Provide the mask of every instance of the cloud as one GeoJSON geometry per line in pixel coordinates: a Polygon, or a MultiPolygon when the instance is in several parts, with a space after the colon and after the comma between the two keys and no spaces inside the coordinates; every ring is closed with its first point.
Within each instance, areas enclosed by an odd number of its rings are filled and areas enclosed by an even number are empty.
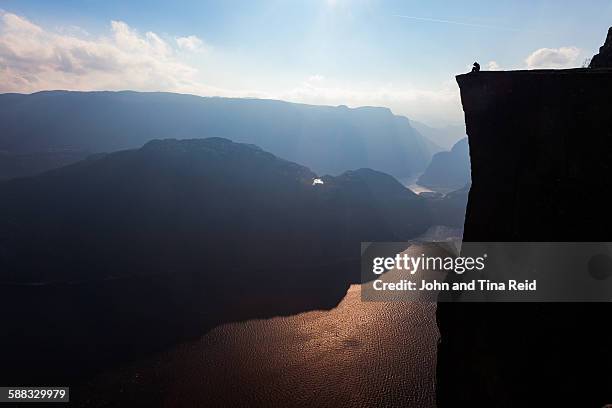
{"type": "Polygon", "coordinates": [[[60,26],[56,27],[56,31],[59,33],[67,35],[77,36],[84,37],[89,37],[90,33],[81,27],[74,25],[70,25],[66,26],[60,26]]]}
{"type": "Polygon", "coordinates": [[[204,43],[201,39],[194,35],[191,35],[186,37],[180,37],[176,38],[176,43],[180,49],[192,52],[201,51],[205,51],[204,43]]]}
{"type": "Polygon", "coordinates": [[[489,61],[487,64],[487,70],[491,71],[500,70],[501,68],[497,62],[495,61],[489,61]]]}
{"type": "Polygon", "coordinates": [[[525,60],[528,69],[549,68],[569,68],[577,66],[577,61],[581,51],[579,48],[573,46],[554,48],[540,48],[529,55],[525,60]]]}
{"type": "Polygon", "coordinates": [[[313,84],[318,84],[322,83],[325,79],[325,77],[321,75],[317,74],[308,76],[307,83],[313,84]]]}
{"type": "Polygon", "coordinates": [[[143,90],[166,90],[179,92],[198,89],[203,92],[203,86],[195,80],[197,69],[180,61],[173,47],[154,32],[148,32],[141,34],[122,21],[112,21],[108,35],[95,38],[81,35],[73,31],[48,31],[20,16],[0,10],[0,92],[31,92],[48,89],[93,90],[101,89],[108,90],[126,89],[143,90]]]}

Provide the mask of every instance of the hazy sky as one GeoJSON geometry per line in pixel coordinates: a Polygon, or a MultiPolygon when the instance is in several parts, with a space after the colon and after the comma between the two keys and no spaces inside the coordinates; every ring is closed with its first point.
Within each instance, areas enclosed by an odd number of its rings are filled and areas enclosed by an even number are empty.
{"type": "Polygon", "coordinates": [[[409,1],[335,0],[283,1],[278,0],[208,1],[60,1],[0,0],[0,92],[31,92],[44,89],[107,90],[129,89],[170,91],[208,95],[274,98],[307,103],[356,106],[365,105],[388,106],[396,113],[436,125],[462,122],[462,115],[454,75],[468,70],[474,60],[479,61],[484,69],[506,69],[581,66],[600,46],[612,21],[612,1],[501,1],[409,1]]]}

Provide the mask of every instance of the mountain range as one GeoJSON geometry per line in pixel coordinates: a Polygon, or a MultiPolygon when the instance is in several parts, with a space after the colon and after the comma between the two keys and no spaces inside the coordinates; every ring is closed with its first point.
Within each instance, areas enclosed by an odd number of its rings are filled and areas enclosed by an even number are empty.
{"type": "Polygon", "coordinates": [[[220,138],[186,140],[156,140],[149,142],[140,149],[104,154],[30,178],[17,179],[0,184],[0,216],[7,239],[2,244],[0,276],[6,281],[38,281],[76,280],[131,275],[134,270],[164,273],[177,267],[177,259],[188,259],[195,265],[220,264],[229,259],[238,259],[259,265],[316,263],[320,259],[360,256],[342,243],[375,240],[405,240],[421,233],[429,226],[424,201],[390,176],[367,168],[320,178],[308,168],[279,158],[253,145],[237,143],[220,138]]]}
{"type": "Polygon", "coordinates": [[[0,94],[0,179],[29,175],[79,160],[89,154],[137,148],[150,140],[163,138],[192,139],[203,135],[227,138],[234,141],[254,144],[278,156],[305,165],[317,173],[336,175],[351,169],[370,168],[390,174],[401,179],[423,172],[433,154],[441,149],[413,128],[406,117],[395,115],[387,108],[369,107],[356,108],[307,105],[273,100],[208,97],[169,93],[44,91],[32,94],[0,94]],[[41,160],[31,160],[37,154],[41,160]]]}
{"type": "Polygon", "coordinates": [[[467,192],[429,198],[406,189],[394,176],[405,178],[422,172],[439,147],[418,133],[406,118],[392,114],[388,109],[314,106],[267,100],[212,98],[163,93],[53,91],[28,95],[0,94],[0,179],[0,232],[0,308],[20,311],[4,321],[5,347],[0,354],[10,378],[0,375],[0,381],[63,383],[99,372],[106,366],[132,359],[202,333],[220,323],[250,318],[278,316],[337,305],[352,283],[360,282],[360,242],[402,242],[421,236],[438,224],[461,228],[467,192]],[[36,340],[41,330],[45,332],[45,344],[36,340]],[[24,321],[37,321],[37,325],[23,325],[24,321]]]}
{"type": "Polygon", "coordinates": [[[166,345],[188,336],[196,336],[217,323],[254,317],[272,316],[337,305],[351,283],[360,281],[359,250],[361,241],[405,241],[424,233],[434,222],[426,200],[409,190],[391,176],[367,168],[321,177],[306,167],[279,158],[253,145],[237,143],[219,137],[185,140],[152,140],[139,149],[97,155],[79,162],[35,176],[0,182],[0,308],[21,311],[3,322],[7,346],[1,356],[12,379],[48,382],[67,380],[166,345]],[[35,340],[42,329],[46,332],[44,345],[35,340]],[[23,325],[23,321],[37,321],[36,325],[23,325]],[[21,356],[30,356],[26,364],[21,356]]]}

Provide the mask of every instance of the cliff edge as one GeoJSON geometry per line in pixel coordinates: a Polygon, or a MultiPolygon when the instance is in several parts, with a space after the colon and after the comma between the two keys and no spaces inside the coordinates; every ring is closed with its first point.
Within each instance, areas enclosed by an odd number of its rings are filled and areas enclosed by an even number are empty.
{"type": "MultiPolygon", "coordinates": [[[[612,220],[606,196],[612,185],[612,69],[571,69],[472,73],[457,76],[463,106],[470,149],[472,184],[466,213],[464,241],[559,241],[612,241],[612,220]]],[[[560,406],[600,407],[612,402],[612,330],[606,319],[612,311],[607,303],[528,303],[464,304],[439,303],[437,318],[441,337],[438,355],[437,384],[438,407],[507,407],[560,406]]]]}

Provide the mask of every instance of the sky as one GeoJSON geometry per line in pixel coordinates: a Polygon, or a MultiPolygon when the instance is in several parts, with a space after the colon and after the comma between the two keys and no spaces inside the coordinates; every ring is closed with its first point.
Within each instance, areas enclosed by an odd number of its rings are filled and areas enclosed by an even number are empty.
{"type": "Polygon", "coordinates": [[[482,1],[284,0],[250,0],[188,1],[0,0],[0,92],[27,93],[50,89],[167,91],[210,96],[270,98],[312,104],[389,107],[393,112],[435,126],[462,123],[463,117],[455,75],[468,71],[475,60],[481,63],[482,68],[495,70],[579,67],[601,47],[612,21],[612,0],[567,1],[563,0],[482,1]]]}

